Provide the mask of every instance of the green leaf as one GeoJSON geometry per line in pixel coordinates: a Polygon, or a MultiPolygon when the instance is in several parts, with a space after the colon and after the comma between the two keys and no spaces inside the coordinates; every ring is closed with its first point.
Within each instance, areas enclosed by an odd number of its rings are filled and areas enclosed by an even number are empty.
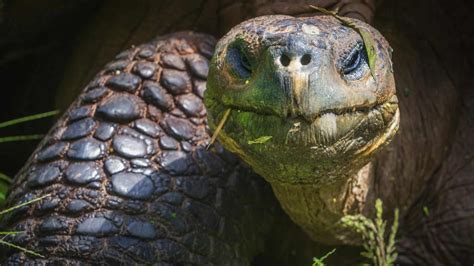
{"type": "Polygon", "coordinates": [[[356,27],[357,30],[361,36],[363,40],[368,58],[368,63],[371,73],[372,76],[375,80],[375,72],[376,52],[374,44],[374,41],[371,35],[367,30],[360,28],[356,27]]]}
{"type": "Polygon", "coordinates": [[[0,172],[0,204],[2,204],[5,200],[6,199],[9,185],[12,183],[12,179],[8,176],[5,174],[0,172]]]}
{"type": "Polygon", "coordinates": [[[374,44],[375,43],[369,31],[365,29],[359,27],[353,22],[341,16],[337,15],[337,12],[332,11],[316,6],[310,5],[310,7],[326,15],[332,16],[338,20],[344,25],[351,28],[359,33],[364,43],[364,44],[368,58],[368,64],[373,78],[376,79],[375,72],[376,52],[374,44]]]}
{"type": "Polygon", "coordinates": [[[5,174],[1,172],[0,173],[0,180],[4,181],[10,184],[12,183],[12,178],[5,174]]]}
{"type": "Polygon", "coordinates": [[[11,120],[0,123],[0,128],[2,128],[17,124],[22,123],[29,121],[40,119],[48,117],[53,116],[59,113],[59,110],[53,110],[55,111],[51,111],[43,113],[27,116],[11,120]]]}
{"type": "Polygon", "coordinates": [[[263,144],[267,142],[272,139],[272,136],[262,136],[254,140],[249,140],[248,143],[249,145],[258,144],[263,144]]]}
{"type": "Polygon", "coordinates": [[[423,212],[426,217],[428,217],[430,213],[429,210],[430,209],[426,206],[423,206],[423,212]]]}
{"type": "Polygon", "coordinates": [[[326,259],[336,251],[336,249],[334,249],[330,251],[322,257],[318,259],[319,258],[314,257],[313,259],[313,263],[312,266],[325,266],[324,260],[326,259]]]}
{"type": "Polygon", "coordinates": [[[376,199],[375,203],[376,213],[377,218],[382,218],[383,210],[383,204],[381,200],[380,199],[376,199]]]}
{"type": "Polygon", "coordinates": [[[0,181],[0,205],[3,204],[4,200],[6,199],[6,195],[8,191],[9,187],[9,185],[4,182],[0,181]]]}
{"type": "Polygon", "coordinates": [[[324,261],[326,259],[331,255],[334,253],[335,253],[336,249],[334,249],[332,250],[319,259],[320,261],[324,261]]]}

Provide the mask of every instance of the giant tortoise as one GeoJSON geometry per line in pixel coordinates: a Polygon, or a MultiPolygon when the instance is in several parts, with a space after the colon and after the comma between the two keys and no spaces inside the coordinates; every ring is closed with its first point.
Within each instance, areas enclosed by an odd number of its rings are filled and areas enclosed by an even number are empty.
{"type": "MultiPolygon", "coordinates": [[[[412,47],[404,37],[378,25],[389,42],[371,25],[376,4],[370,0],[337,1],[262,1],[212,1],[181,18],[196,16],[215,35],[188,31],[163,34],[146,43],[134,45],[121,52],[92,79],[43,140],[15,179],[8,197],[8,205],[14,205],[47,195],[39,202],[19,208],[4,218],[3,225],[10,230],[24,231],[10,238],[14,243],[44,255],[40,258],[11,248],[3,263],[8,264],[69,264],[244,265],[289,265],[307,264],[320,246],[337,246],[350,257],[362,240],[339,222],[344,215],[357,214],[374,217],[374,201],[379,197],[388,211],[399,207],[401,229],[397,239],[398,262],[402,264],[474,264],[474,218],[472,93],[458,88],[434,46],[412,47]],[[310,4],[337,11],[353,28],[335,17],[317,12],[310,4]],[[366,43],[357,28],[370,36],[374,54],[369,55],[366,43]]],[[[74,73],[91,71],[80,64],[74,66],[74,73]]],[[[163,6],[160,12],[172,18],[173,12],[163,6]]]]}

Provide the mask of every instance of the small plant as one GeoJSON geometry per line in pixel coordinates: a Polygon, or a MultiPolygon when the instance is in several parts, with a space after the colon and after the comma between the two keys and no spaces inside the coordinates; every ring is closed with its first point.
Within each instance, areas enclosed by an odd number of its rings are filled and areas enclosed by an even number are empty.
{"type": "Polygon", "coordinates": [[[319,258],[314,257],[313,259],[313,263],[312,266],[325,266],[324,260],[326,259],[336,251],[336,249],[333,249],[322,257],[318,259],[319,258]]]}
{"type": "Polygon", "coordinates": [[[361,255],[371,260],[373,265],[382,266],[389,266],[394,265],[397,255],[395,244],[395,239],[398,228],[398,224],[399,212],[396,208],[394,214],[394,220],[390,232],[386,232],[387,221],[384,221],[382,217],[383,211],[382,201],[378,198],[375,204],[376,212],[376,216],[374,220],[369,219],[361,215],[350,215],[343,217],[341,221],[344,226],[352,229],[361,235],[364,243],[363,246],[365,250],[361,255]]]}

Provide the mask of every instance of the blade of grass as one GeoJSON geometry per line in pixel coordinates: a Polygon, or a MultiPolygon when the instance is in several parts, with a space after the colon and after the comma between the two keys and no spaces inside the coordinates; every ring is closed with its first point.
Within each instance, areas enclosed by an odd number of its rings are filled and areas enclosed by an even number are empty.
{"type": "Polygon", "coordinates": [[[5,174],[1,172],[0,173],[0,180],[2,180],[9,184],[13,183],[12,182],[12,178],[5,174]]]}
{"type": "Polygon", "coordinates": [[[24,231],[7,231],[5,232],[0,232],[0,235],[12,235],[22,233],[24,233],[24,231]]]}
{"type": "Polygon", "coordinates": [[[4,200],[5,200],[7,192],[8,192],[8,189],[11,184],[5,183],[7,182],[0,181],[0,206],[2,205],[4,200]]]}
{"type": "MultiPolygon", "coordinates": [[[[43,258],[44,258],[44,256],[40,254],[22,247],[6,241],[4,239],[9,235],[15,234],[22,233],[21,231],[11,231],[9,232],[0,232],[0,235],[4,235],[3,236],[0,240],[0,244],[2,244],[9,247],[17,249],[31,255],[36,256],[43,258]]],[[[51,195],[52,194],[47,194],[45,195],[37,198],[26,202],[7,209],[0,212],[0,216],[4,214],[12,211],[16,209],[33,203],[38,201],[51,195]]]]}
{"type": "Polygon", "coordinates": [[[8,191],[8,186],[6,186],[2,185],[4,186],[0,186],[0,205],[2,205],[6,198],[6,195],[8,191]]]}
{"type": "Polygon", "coordinates": [[[14,136],[0,137],[0,143],[13,142],[23,141],[36,140],[40,139],[45,135],[40,134],[36,134],[34,135],[22,135],[14,136]]]}
{"type": "Polygon", "coordinates": [[[215,131],[211,138],[209,145],[208,144],[207,149],[209,149],[211,145],[215,142],[216,139],[223,127],[228,118],[229,114],[230,116],[231,109],[229,108],[228,110],[227,108],[215,131]]]}
{"type": "Polygon", "coordinates": [[[39,257],[44,258],[44,256],[40,254],[35,252],[22,247],[16,245],[6,241],[2,240],[0,240],[0,244],[6,245],[6,246],[17,249],[29,254],[39,257]]]}
{"type": "Polygon", "coordinates": [[[40,119],[53,116],[59,113],[59,110],[53,110],[55,111],[51,111],[43,113],[36,114],[19,118],[7,121],[0,123],[0,128],[2,128],[17,124],[23,123],[29,121],[40,119]]]}
{"type": "Polygon", "coordinates": [[[45,198],[50,196],[52,194],[47,194],[45,195],[40,197],[26,202],[12,207],[7,209],[0,212],[0,216],[6,213],[10,212],[14,210],[22,207],[33,203],[41,200],[45,198]]]}

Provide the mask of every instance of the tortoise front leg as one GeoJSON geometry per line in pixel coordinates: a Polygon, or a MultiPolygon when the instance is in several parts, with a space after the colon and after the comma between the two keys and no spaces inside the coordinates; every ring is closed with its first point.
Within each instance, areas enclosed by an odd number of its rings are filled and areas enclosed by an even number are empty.
{"type": "Polygon", "coordinates": [[[98,74],[49,133],[16,178],[8,199],[8,205],[12,206],[45,195],[51,195],[39,202],[19,209],[3,220],[8,230],[25,231],[10,239],[16,244],[43,254],[44,259],[11,249],[4,263],[9,264],[49,263],[70,264],[86,263],[91,264],[157,264],[161,265],[192,264],[249,265],[251,259],[263,246],[262,234],[268,230],[275,202],[268,186],[237,159],[217,144],[210,150],[205,149],[210,139],[202,97],[207,76],[208,64],[215,41],[210,36],[188,32],[168,35],[121,53],[98,74]]]}

